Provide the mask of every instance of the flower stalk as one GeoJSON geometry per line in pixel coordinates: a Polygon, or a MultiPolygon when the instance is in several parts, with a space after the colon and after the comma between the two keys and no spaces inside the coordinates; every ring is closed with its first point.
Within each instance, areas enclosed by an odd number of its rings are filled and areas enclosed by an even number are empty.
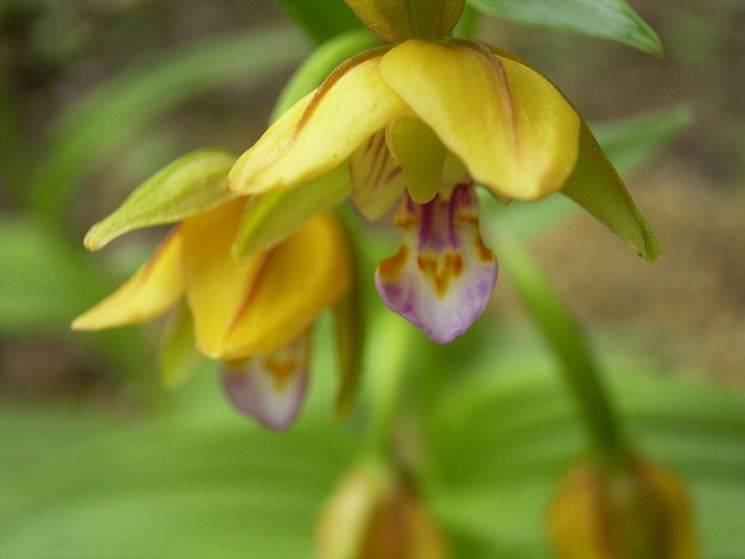
{"type": "Polygon", "coordinates": [[[598,457],[617,464],[627,462],[631,457],[631,451],[620,421],[603,381],[601,373],[579,324],[539,268],[519,242],[500,231],[499,253],[506,271],[523,303],[549,346],[561,364],[564,381],[573,395],[593,449],[598,457]]]}

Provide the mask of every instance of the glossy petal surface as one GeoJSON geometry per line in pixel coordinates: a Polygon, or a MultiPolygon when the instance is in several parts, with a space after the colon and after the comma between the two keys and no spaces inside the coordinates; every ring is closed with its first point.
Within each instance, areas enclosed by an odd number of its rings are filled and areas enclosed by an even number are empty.
{"type": "Polygon", "coordinates": [[[275,189],[288,188],[308,181],[339,165],[372,135],[405,109],[403,101],[382,81],[378,67],[381,55],[351,60],[334,72],[310,99],[306,98],[280,118],[253,147],[243,154],[231,172],[231,188],[240,192],[255,194],[275,189]]]}
{"type": "Polygon", "coordinates": [[[243,213],[245,200],[238,199],[210,212],[187,220],[182,224],[183,240],[183,262],[187,300],[194,319],[196,345],[200,352],[212,358],[219,358],[223,355],[225,338],[264,264],[264,256],[260,255],[244,261],[236,261],[231,254],[232,244],[243,213]]]}
{"type": "Polygon", "coordinates": [[[463,333],[486,308],[497,277],[497,266],[493,253],[483,245],[478,224],[478,202],[472,185],[461,185],[456,187],[449,200],[439,196],[429,204],[419,205],[407,198],[397,213],[395,224],[405,230],[404,242],[396,255],[380,263],[376,275],[376,286],[381,297],[386,305],[419,327],[435,342],[446,343],[463,333]]]}
{"type": "Polygon", "coordinates": [[[475,180],[487,186],[500,196],[526,200],[538,199],[559,189],[574,167],[577,158],[580,120],[576,112],[548,80],[530,68],[514,60],[500,57],[477,44],[439,43],[410,40],[395,47],[384,55],[380,63],[380,72],[385,82],[404,99],[414,113],[433,129],[445,146],[462,160],[475,180]]]}
{"type": "Polygon", "coordinates": [[[341,227],[329,214],[322,214],[310,221],[295,234],[266,254],[264,261],[249,290],[245,292],[242,303],[238,306],[221,350],[223,359],[239,359],[247,356],[264,354],[279,350],[308,329],[322,311],[336,303],[350,288],[351,278],[351,268],[341,227]]]}
{"type": "Polygon", "coordinates": [[[74,330],[96,330],[144,322],[160,315],[174,305],[183,294],[184,288],[181,261],[182,233],[177,227],[161,245],[151,259],[137,271],[138,272],[111,295],[79,317],[71,324],[74,330]]]}
{"type": "Polygon", "coordinates": [[[307,388],[310,347],[308,336],[304,335],[274,353],[263,356],[251,358],[244,363],[226,368],[221,375],[222,386],[228,399],[236,410],[255,419],[269,429],[280,431],[288,428],[298,415],[307,388]]]}

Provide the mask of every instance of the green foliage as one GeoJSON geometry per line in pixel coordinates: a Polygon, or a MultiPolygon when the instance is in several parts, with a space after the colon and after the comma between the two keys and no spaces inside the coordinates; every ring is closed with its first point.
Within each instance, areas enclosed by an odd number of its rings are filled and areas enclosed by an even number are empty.
{"type": "Polygon", "coordinates": [[[343,0],[325,0],[321,2],[314,0],[278,0],[279,3],[288,13],[305,31],[311,37],[319,44],[344,33],[363,28],[362,23],[348,7],[343,0]]]}
{"type": "Polygon", "coordinates": [[[167,53],[160,59],[122,73],[73,105],[52,124],[46,151],[49,157],[38,166],[29,190],[35,207],[50,217],[58,218],[63,215],[76,191],[102,163],[116,156],[117,150],[133,141],[158,117],[200,94],[240,80],[258,83],[299,59],[306,48],[301,36],[293,29],[275,28],[232,36],[208,39],[167,53]]]}
{"type": "MultiPolygon", "coordinates": [[[[312,557],[314,521],[323,502],[363,448],[359,432],[332,425],[315,413],[305,413],[299,425],[283,436],[268,433],[226,410],[215,381],[192,386],[189,408],[146,423],[116,421],[100,413],[9,409],[0,415],[0,494],[0,557],[208,557],[216,559],[244,557],[249,549],[252,559],[312,557]]],[[[584,449],[581,427],[573,407],[550,364],[534,351],[535,341],[512,345],[488,366],[460,370],[427,401],[422,428],[426,436],[423,468],[425,495],[457,545],[455,557],[472,557],[463,553],[477,549],[484,557],[551,558],[543,530],[544,513],[563,474],[584,449]]],[[[639,364],[617,362],[610,380],[630,429],[649,458],[670,465],[691,487],[704,559],[737,559],[745,543],[745,535],[737,528],[745,498],[745,482],[740,475],[745,465],[745,403],[739,398],[697,382],[641,373],[639,364]]],[[[414,385],[434,371],[421,371],[412,381],[414,385]]]]}
{"type": "Polygon", "coordinates": [[[657,56],[662,56],[663,48],[659,38],[652,28],[637,14],[625,0],[468,0],[471,5],[485,13],[520,23],[540,26],[564,31],[568,31],[617,41],[657,56]]]}
{"type": "Polygon", "coordinates": [[[182,157],[167,166],[134,190],[116,211],[95,225],[85,237],[85,246],[90,250],[98,250],[116,238],[130,231],[151,226],[176,222],[199,213],[211,210],[236,196],[228,188],[228,173],[237,158],[233,154],[222,151],[204,149],[182,157]]]}
{"type": "MultiPolygon", "coordinates": [[[[552,557],[544,531],[545,513],[562,477],[585,449],[580,425],[558,377],[538,359],[524,357],[535,342],[514,348],[513,357],[505,357],[464,381],[447,387],[436,405],[429,425],[433,457],[430,490],[442,519],[456,531],[490,543],[495,558],[499,551],[517,559],[544,559],[552,557]]],[[[622,415],[648,458],[670,466],[687,483],[692,495],[702,559],[737,559],[745,545],[745,535],[738,528],[739,512],[745,504],[745,480],[741,474],[745,465],[745,403],[742,398],[700,383],[654,375],[637,364],[619,363],[610,379],[613,392],[619,399],[622,415]]]]}

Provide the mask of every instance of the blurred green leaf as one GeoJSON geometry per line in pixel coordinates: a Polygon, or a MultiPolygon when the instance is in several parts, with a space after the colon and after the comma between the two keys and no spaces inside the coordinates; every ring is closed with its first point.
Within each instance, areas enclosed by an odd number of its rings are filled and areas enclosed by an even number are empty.
{"type": "Polygon", "coordinates": [[[68,330],[71,319],[91,302],[91,298],[106,292],[106,282],[97,279],[81,252],[72,249],[58,232],[31,220],[18,218],[1,218],[0,223],[0,334],[29,334],[38,335],[68,330]]]}
{"type": "Polygon", "coordinates": [[[593,131],[606,154],[621,174],[632,174],[660,155],[664,149],[674,141],[693,121],[693,112],[689,106],[675,106],[613,122],[604,122],[593,125],[593,131]]]}
{"type": "Polygon", "coordinates": [[[343,0],[325,0],[321,2],[313,0],[278,0],[279,3],[298,24],[318,43],[322,43],[348,31],[364,28],[363,24],[349,8],[343,0]]]}
{"type": "Polygon", "coordinates": [[[167,166],[134,190],[116,211],[93,226],[86,236],[84,243],[89,250],[98,250],[116,238],[135,229],[176,222],[188,217],[211,210],[237,196],[228,189],[228,173],[237,157],[229,152],[209,149],[203,149],[181,157],[167,166]]]}
{"type": "MultiPolygon", "coordinates": [[[[70,246],[59,231],[30,218],[0,216],[0,336],[11,338],[19,337],[39,339],[45,337],[72,336],[69,325],[76,316],[105,296],[112,288],[111,281],[94,266],[82,249],[70,246]]],[[[106,356],[118,371],[141,373],[145,350],[142,333],[133,329],[128,329],[76,337],[83,343],[90,346],[97,352],[106,356]]]]}
{"type": "Polygon", "coordinates": [[[48,159],[40,164],[28,191],[36,208],[49,216],[58,218],[63,214],[76,190],[106,161],[116,156],[117,150],[136,139],[154,119],[189,99],[232,82],[245,81],[259,85],[269,76],[298,60],[307,49],[302,38],[294,29],[274,28],[232,36],[213,38],[175,49],[158,59],[125,72],[100,86],[69,109],[53,123],[46,148],[48,159]]]}
{"type": "Polygon", "coordinates": [[[485,13],[520,23],[540,26],[618,41],[656,56],[662,56],[663,48],[660,39],[654,31],[632,8],[625,0],[468,0],[471,5],[485,13]]]}
{"type": "MultiPolygon", "coordinates": [[[[471,377],[461,371],[461,382],[443,387],[440,398],[433,403],[429,441],[434,453],[429,491],[439,513],[450,528],[487,542],[510,557],[544,559],[552,557],[544,531],[545,511],[558,488],[559,481],[585,449],[580,425],[567,395],[551,365],[523,355],[519,359],[483,369],[471,377]]],[[[736,559],[745,547],[745,532],[735,529],[745,502],[745,399],[710,385],[679,378],[640,373],[640,365],[625,363],[609,378],[634,438],[648,457],[669,466],[686,481],[691,491],[703,559],[736,559]]]]}

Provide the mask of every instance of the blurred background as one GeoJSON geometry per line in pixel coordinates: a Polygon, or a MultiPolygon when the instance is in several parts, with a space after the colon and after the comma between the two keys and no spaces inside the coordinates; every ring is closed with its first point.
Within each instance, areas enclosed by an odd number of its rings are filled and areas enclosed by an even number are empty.
{"type": "MultiPolygon", "coordinates": [[[[346,424],[331,421],[334,381],[329,332],[321,328],[311,397],[299,425],[285,436],[267,434],[233,415],[221,399],[210,363],[193,383],[174,395],[160,387],[156,354],[162,324],[92,335],[71,334],[69,322],[128,276],[147,256],[163,230],[135,233],[95,256],[84,253],[82,239],[88,227],[117,207],[135,186],[179,155],[207,145],[241,152],[259,137],[283,86],[314,45],[279,4],[256,0],[97,0],[61,1],[3,0],[0,4],[0,557],[312,557],[314,522],[324,501],[362,452],[359,439],[376,420],[377,382],[400,333],[419,350],[405,357],[414,378],[404,388],[402,423],[408,451],[414,454],[423,495],[459,557],[551,557],[542,520],[563,474],[582,451],[581,428],[548,354],[506,280],[499,285],[488,313],[471,333],[447,348],[431,348],[418,333],[383,312],[371,296],[371,337],[360,404],[346,424]]],[[[477,37],[518,53],[551,77],[598,132],[663,246],[662,260],[647,265],[587,215],[519,208],[501,224],[522,240],[588,331],[629,428],[647,454],[678,472],[691,489],[703,558],[736,559],[745,555],[742,515],[745,499],[745,264],[745,4],[736,0],[634,2],[636,10],[659,33],[667,52],[662,60],[613,42],[482,18],[477,37]]],[[[396,233],[376,226],[368,235],[371,261],[396,250],[396,233]]]]}

